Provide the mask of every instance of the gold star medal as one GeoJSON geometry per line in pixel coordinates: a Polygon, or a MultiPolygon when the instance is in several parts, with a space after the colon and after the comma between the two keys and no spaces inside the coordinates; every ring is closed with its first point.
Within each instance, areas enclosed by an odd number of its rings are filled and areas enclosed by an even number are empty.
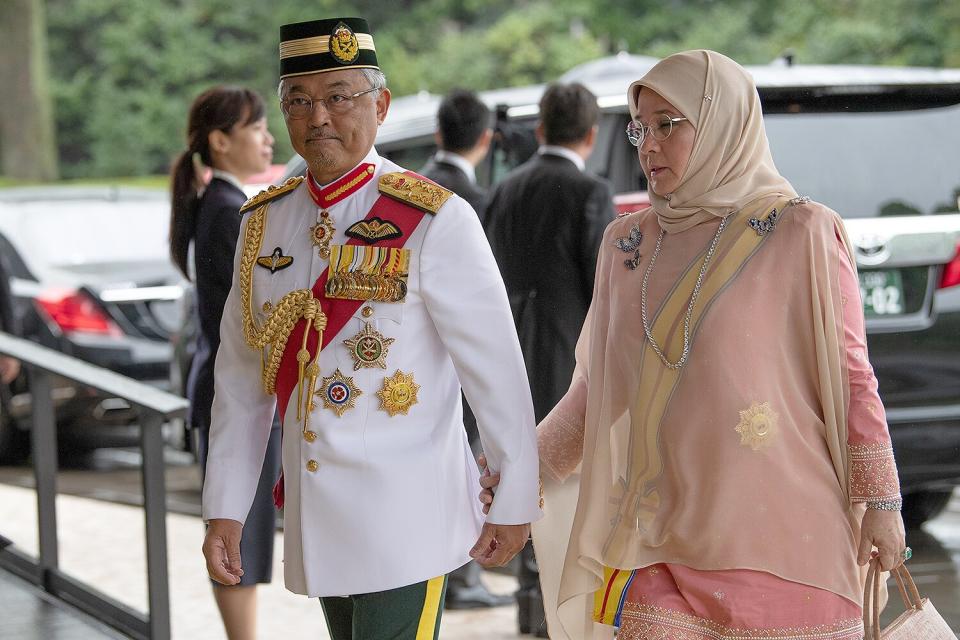
{"type": "Polygon", "coordinates": [[[354,371],[364,368],[378,367],[382,369],[386,368],[386,358],[390,345],[396,340],[392,338],[387,338],[373,328],[370,323],[365,323],[363,328],[359,333],[343,342],[350,351],[350,355],[354,360],[354,371]]]}
{"type": "Polygon", "coordinates": [[[318,255],[323,259],[328,259],[330,255],[330,242],[335,231],[333,224],[328,211],[324,210],[320,212],[320,219],[316,224],[310,227],[311,243],[318,248],[318,255]]]}
{"type": "Polygon", "coordinates": [[[321,379],[321,388],[315,393],[322,397],[324,408],[330,409],[340,417],[349,409],[355,408],[356,398],[363,393],[354,383],[353,378],[344,376],[338,368],[332,375],[321,379]]]}
{"type": "Polygon", "coordinates": [[[407,416],[409,408],[418,402],[417,394],[420,388],[414,381],[414,374],[405,374],[398,369],[394,375],[383,380],[383,388],[377,393],[381,401],[380,408],[388,412],[391,417],[401,413],[407,416]]]}

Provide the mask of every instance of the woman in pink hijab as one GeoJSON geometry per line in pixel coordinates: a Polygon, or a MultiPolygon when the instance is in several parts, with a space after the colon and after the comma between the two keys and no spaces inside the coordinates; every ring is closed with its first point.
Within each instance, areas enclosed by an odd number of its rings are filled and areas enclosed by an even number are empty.
{"type": "Polygon", "coordinates": [[[578,364],[568,393],[538,428],[543,475],[559,482],[581,466],[576,512],[566,528],[543,523],[534,531],[542,568],[551,549],[564,548],[562,569],[544,577],[545,599],[558,601],[562,629],[553,624],[551,637],[584,637],[596,630],[590,621],[619,628],[619,640],[762,638],[851,640],[862,637],[862,579],[872,552],[887,571],[908,557],[900,514],[899,484],[883,409],[867,354],[858,281],[840,217],[827,207],[800,197],[774,167],[762,122],[760,102],[751,76],[735,62],[715,52],[699,50],[668,56],[628,90],[632,121],[627,131],[650,185],[652,207],[617,219],[608,227],[600,252],[593,301],[578,344],[578,364]]]}

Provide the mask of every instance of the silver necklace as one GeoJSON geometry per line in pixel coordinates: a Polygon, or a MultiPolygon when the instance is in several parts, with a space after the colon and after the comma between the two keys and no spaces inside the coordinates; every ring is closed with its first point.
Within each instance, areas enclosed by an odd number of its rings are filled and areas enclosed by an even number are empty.
{"type": "Polygon", "coordinates": [[[709,247],[688,304],[684,320],[683,339],[683,350],[681,356],[677,362],[671,363],[666,357],[652,335],[648,320],[646,300],[648,280],[660,251],[665,232],[661,228],[655,250],[645,271],[641,291],[641,317],[646,338],[649,343],[662,362],[668,369],[677,370],[681,368],[687,360],[690,349],[690,323],[695,303],[700,293],[702,282],[710,261],[715,252],[718,242],[726,224],[727,218],[723,217],[718,229],[709,247]]]}

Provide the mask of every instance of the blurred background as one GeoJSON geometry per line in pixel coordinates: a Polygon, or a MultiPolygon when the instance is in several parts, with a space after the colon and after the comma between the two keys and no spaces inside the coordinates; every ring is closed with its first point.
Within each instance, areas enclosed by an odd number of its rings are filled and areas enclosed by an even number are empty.
{"type": "MultiPolygon", "coordinates": [[[[426,90],[438,94],[458,85],[480,90],[551,81],[578,63],[623,51],[660,57],[687,48],[712,48],[746,64],[765,63],[789,52],[801,63],[881,64],[960,68],[960,4],[933,0],[660,0],[397,0],[386,2],[212,0],[3,0],[0,4],[0,112],[1,177],[7,182],[163,175],[182,143],[185,106],[211,83],[232,82],[250,86],[266,96],[276,95],[278,26],[318,16],[354,14],[366,17],[374,30],[384,69],[395,97],[426,90]],[[13,83],[26,68],[28,80],[13,83]]],[[[277,133],[276,158],[288,158],[291,152],[277,103],[270,104],[270,126],[277,133]]]]}
{"type": "MultiPolygon", "coordinates": [[[[343,2],[327,0],[0,0],[0,259],[14,299],[16,326],[0,329],[163,391],[181,396],[193,338],[191,288],[169,260],[169,167],[184,147],[186,115],[191,101],[210,85],[236,82],[267,97],[267,119],[276,140],[271,170],[248,181],[248,194],[303,170],[289,143],[277,99],[279,25],[341,14],[367,18],[395,101],[376,141],[380,153],[415,171],[434,153],[435,112],[441,95],[455,87],[474,89],[497,115],[495,147],[476,173],[486,187],[534,153],[537,103],[545,82],[581,80],[597,95],[602,113],[598,145],[587,168],[612,182],[618,211],[631,211],[646,204],[646,184],[623,131],[629,117],[623,89],[661,57],[687,48],[713,48],[750,67],[757,80],[775,160],[799,190],[840,210],[857,249],[870,349],[898,455],[916,580],[957,630],[960,625],[960,339],[960,3],[923,0],[410,0],[343,2]]],[[[46,383],[55,416],[56,448],[45,472],[30,441],[40,399],[26,371],[0,392],[0,567],[26,566],[19,560],[4,565],[4,551],[42,560],[44,473],[55,480],[59,567],[125,609],[150,610],[143,512],[152,490],[144,490],[145,461],[153,454],[162,467],[162,511],[166,522],[172,637],[224,638],[200,555],[199,475],[188,431],[180,417],[159,423],[163,450],[150,455],[143,446],[144,405],[130,395],[101,389],[89,380],[54,374],[46,383]]],[[[274,581],[265,593],[258,631],[265,639],[324,629],[317,603],[283,592],[279,535],[274,581]]],[[[48,605],[0,568],[0,596],[15,615],[0,617],[0,638],[57,638],[48,605]]],[[[516,606],[445,614],[442,638],[519,638],[516,606]]],[[[72,611],[70,638],[129,637],[88,618],[78,624],[72,611]]],[[[509,594],[518,587],[512,569],[483,577],[492,591],[509,594]]],[[[19,574],[42,584],[45,575],[30,568],[19,574]]]]}

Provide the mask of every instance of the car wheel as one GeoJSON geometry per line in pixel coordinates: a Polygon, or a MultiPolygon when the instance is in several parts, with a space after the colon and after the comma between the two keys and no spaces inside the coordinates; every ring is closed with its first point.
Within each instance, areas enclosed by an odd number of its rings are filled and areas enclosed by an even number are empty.
{"type": "Polygon", "coordinates": [[[931,490],[908,493],[903,498],[903,508],[902,515],[904,523],[907,528],[917,528],[925,522],[936,517],[945,509],[953,493],[953,489],[931,490]]]}

